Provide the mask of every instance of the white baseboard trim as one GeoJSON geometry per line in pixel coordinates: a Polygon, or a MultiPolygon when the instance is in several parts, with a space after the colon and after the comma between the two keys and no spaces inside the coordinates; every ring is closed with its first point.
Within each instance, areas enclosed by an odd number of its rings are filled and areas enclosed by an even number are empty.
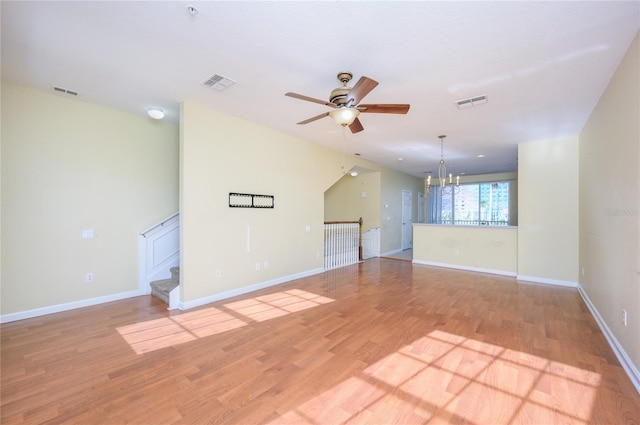
{"type": "Polygon", "coordinates": [[[568,281],[552,279],[532,276],[518,275],[516,277],[517,281],[522,281],[552,285],[559,286],[567,287],[576,288],[578,287],[578,283],[574,281],[568,281]]]}
{"type": "Polygon", "coordinates": [[[267,281],[257,283],[252,285],[223,292],[189,301],[178,303],[178,309],[182,310],[186,310],[218,301],[253,292],[262,289],[274,286],[294,280],[322,273],[325,271],[324,267],[303,272],[274,279],[267,281]]]}
{"type": "Polygon", "coordinates": [[[431,266],[447,268],[483,273],[514,277],[515,277],[517,273],[503,270],[489,269],[470,266],[433,262],[429,261],[417,260],[414,259],[411,263],[416,264],[431,266]]]}
{"type": "Polygon", "coordinates": [[[19,312],[0,315],[0,323],[5,323],[56,313],[62,312],[75,309],[92,306],[108,302],[144,295],[144,292],[140,290],[126,292],[120,293],[82,300],[45,307],[28,310],[19,312]]]}
{"type": "Polygon", "coordinates": [[[636,366],[635,366],[606,323],[580,284],[577,284],[577,288],[580,294],[600,328],[618,360],[627,374],[639,394],[640,392],[640,372],[636,366]]]}
{"type": "Polygon", "coordinates": [[[394,250],[388,251],[380,254],[379,256],[381,257],[390,256],[403,252],[403,250],[401,249],[396,249],[394,250]]]}

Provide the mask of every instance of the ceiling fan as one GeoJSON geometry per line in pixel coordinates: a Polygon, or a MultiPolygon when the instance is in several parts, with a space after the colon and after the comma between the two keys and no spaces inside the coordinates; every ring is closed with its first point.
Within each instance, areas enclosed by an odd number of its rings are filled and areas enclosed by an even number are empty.
{"type": "Polygon", "coordinates": [[[365,130],[358,118],[360,113],[381,113],[406,114],[410,108],[410,104],[360,104],[359,102],[378,85],[378,82],[363,75],[357,82],[353,88],[346,86],[353,77],[352,73],[343,71],[337,74],[337,78],[343,85],[337,88],[332,91],[328,102],[318,99],[291,92],[285,93],[286,96],[321,104],[331,107],[332,110],[297,123],[303,125],[318,120],[327,116],[331,116],[335,122],[343,126],[348,126],[353,134],[365,130]]]}

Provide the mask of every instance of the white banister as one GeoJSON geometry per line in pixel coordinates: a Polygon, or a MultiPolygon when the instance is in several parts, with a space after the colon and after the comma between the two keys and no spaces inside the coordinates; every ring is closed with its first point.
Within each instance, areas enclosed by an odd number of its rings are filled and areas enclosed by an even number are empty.
{"type": "Polygon", "coordinates": [[[325,222],[325,245],[324,266],[326,270],[332,269],[356,263],[360,260],[361,222],[325,222]]]}
{"type": "MultiPolygon", "coordinates": [[[[143,231],[139,235],[139,285],[141,292],[147,294],[151,293],[151,288],[149,284],[153,281],[167,278],[171,276],[170,268],[179,265],[180,258],[179,247],[179,238],[180,232],[179,213],[176,213],[143,231]]],[[[169,308],[173,308],[170,303],[169,308]]]]}
{"type": "Polygon", "coordinates": [[[152,234],[159,229],[163,228],[164,226],[173,222],[179,215],[178,211],[170,216],[158,223],[141,232],[140,233],[141,236],[146,237],[152,234]]]}

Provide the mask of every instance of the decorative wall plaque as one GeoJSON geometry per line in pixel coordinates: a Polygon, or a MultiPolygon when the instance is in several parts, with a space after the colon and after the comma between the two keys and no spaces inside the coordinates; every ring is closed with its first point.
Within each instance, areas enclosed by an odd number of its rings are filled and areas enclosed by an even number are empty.
{"type": "Polygon", "coordinates": [[[241,193],[229,193],[229,207],[234,208],[274,208],[274,196],[270,195],[251,194],[241,193]]]}

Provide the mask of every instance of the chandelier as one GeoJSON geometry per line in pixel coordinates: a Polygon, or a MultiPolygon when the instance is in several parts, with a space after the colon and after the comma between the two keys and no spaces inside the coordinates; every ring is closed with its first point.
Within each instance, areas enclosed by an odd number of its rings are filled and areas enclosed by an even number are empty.
{"type": "MultiPolygon", "coordinates": [[[[440,190],[441,194],[450,194],[455,191],[455,193],[459,193],[460,189],[459,185],[460,183],[460,175],[456,176],[455,186],[454,188],[453,181],[453,177],[452,173],[448,173],[448,186],[447,183],[447,171],[446,164],[444,158],[444,139],[447,135],[441,135],[437,137],[439,137],[441,142],[441,157],[438,170],[438,174],[440,190]]],[[[431,175],[429,175],[427,179],[427,190],[430,190],[432,186],[431,183],[431,175]]]]}

